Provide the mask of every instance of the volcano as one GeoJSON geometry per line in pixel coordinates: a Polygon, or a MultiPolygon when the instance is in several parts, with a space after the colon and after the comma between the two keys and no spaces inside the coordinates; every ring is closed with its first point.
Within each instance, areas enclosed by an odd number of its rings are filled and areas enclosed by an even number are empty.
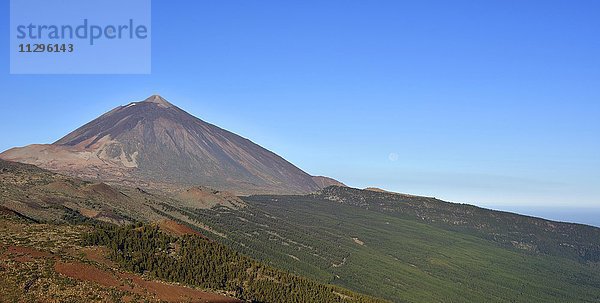
{"type": "Polygon", "coordinates": [[[240,136],[194,117],[158,95],[153,95],[145,100],[117,107],[70,133],[52,144],[36,144],[8,150],[0,154],[0,158],[34,165],[57,172],[81,178],[139,187],[153,188],[170,191],[200,185],[241,194],[275,193],[286,194],[308,193],[320,189],[325,185],[321,177],[313,177],[276,154],[240,136]]]}

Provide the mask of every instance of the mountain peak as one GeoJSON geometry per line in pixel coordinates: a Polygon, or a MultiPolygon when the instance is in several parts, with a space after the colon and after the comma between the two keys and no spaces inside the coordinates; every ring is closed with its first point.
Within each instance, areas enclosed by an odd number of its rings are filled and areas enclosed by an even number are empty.
{"type": "Polygon", "coordinates": [[[131,185],[170,191],[200,185],[241,194],[279,193],[292,194],[313,192],[325,186],[337,183],[332,180],[321,178],[316,179],[276,154],[242,137],[196,118],[158,95],[152,95],[143,101],[133,102],[126,106],[120,106],[89,122],[50,145],[29,146],[0,154],[0,158],[32,163],[56,171],[98,181],[122,184],[127,181],[131,185]]]}
{"type": "Polygon", "coordinates": [[[160,95],[153,95],[141,102],[154,103],[162,107],[169,108],[169,107],[173,107],[174,105],[170,103],[160,95]]]}

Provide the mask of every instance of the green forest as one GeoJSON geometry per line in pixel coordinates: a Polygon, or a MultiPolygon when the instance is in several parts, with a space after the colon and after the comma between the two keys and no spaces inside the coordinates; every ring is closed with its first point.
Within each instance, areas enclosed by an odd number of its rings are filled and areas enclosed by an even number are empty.
{"type": "Polygon", "coordinates": [[[165,234],[157,226],[139,223],[122,227],[102,226],[84,237],[84,245],[104,245],[110,249],[110,257],[123,267],[137,273],[148,274],[156,278],[211,290],[225,290],[233,294],[237,298],[253,302],[386,302],[382,300],[358,294],[336,286],[326,285],[270,267],[238,253],[221,244],[193,235],[177,237],[165,234]]]}
{"type": "Polygon", "coordinates": [[[335,201],[317,196],[259,196],[243,197],[248,207],[237,210],[218,208],[203,210],[184,209],[180,211],[196,221],[205,223],[226,237],[218,237],[208,231],[204,233],[240,252],[273,266],[328,284],[332,284],[396,302],[600,302],[600,268],[593,258],[598,230],[591,227],[553,222],[426,199],[357,191],[355,195],[345,195],[349,190],[339,189],[340,193],[328,193],[327,197],[334,197],[335,201]],[[562,249],[560,243],[569,243],[569,247],[562,249]],[[558,231],[546,231],[549,225],[558,231]],[[465,222],[462,226],[455,222],[465,222]]]}

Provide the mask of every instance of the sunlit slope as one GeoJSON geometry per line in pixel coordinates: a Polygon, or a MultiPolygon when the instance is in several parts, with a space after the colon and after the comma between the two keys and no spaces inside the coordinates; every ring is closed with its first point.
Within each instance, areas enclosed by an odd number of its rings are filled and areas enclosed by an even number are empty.
{"type": "Polygon", "coordinates": [[[422,219],[392,212],[388,213],[374,206],[360,206],[326,200],[316,196],[256,196],[244,199],[249,207],[234,211],[225,208],[184,212],[208,224],[227,237],[220,239],[245,253],[268,261],[273,264],[314,278],[399,302],[598,302],[600,298],[600,266],[592,262],[579,261],[575,258],[555,255],[514,247],[507,247],[501,243],[485,238],[469,229],[455,230],[422,219]]]}

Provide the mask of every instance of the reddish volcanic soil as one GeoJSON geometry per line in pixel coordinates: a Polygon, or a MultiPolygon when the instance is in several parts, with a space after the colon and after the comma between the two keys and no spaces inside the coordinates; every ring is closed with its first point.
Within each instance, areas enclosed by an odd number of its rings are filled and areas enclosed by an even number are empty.
{"type": "MultiPolygon", "coordinates": [[[[166,302],[186,302],[219,303],[241,303],[241,301],[214,293],[210,293],[187,287],[165,283],[157,281],[148,281],[137,275],[130,273],[111,272],[107,270],[103,270],[88,264],[77,262],[64,262],[60,261],[55,264],[55,270],[59,273],[75,279],[94,282],[107,287],[115,287],[122,290],[156,298],[166,302]]],[[[84,252],[86,256],[93,260],[102,262],[103,263],[107,261],[102,254],[104,252],[100,249],[86,249],[84,252]]]]}
{"type": "Polygon", "coordinates": [[[176,236],[185,235],[195,235],[199,236],[203,238],[207,238],[205,236],[189,227],[185,225],[179,223],[172,220],[162,220],[158,222],[159,227],[163,230],[176,236]]]}
{"type": "Polygon", "coordinates": [[[52,254],[45,252],[41,251],[31,248],[27,247],[15,246],[9,246],[7,250],[3,254],[0,258],[5,259],[11,258],[19,262],[27,262],[31,261],[35,258],[39,258],[48,257],[52,254]]]}
{"type": "Polygon", "coordinates": [[[95,282],[103,286],[116,287],[120,285],[120,283],[116,276],[103,270],[102,270],[90,265],[78,262],[66,263],[60,262],[55,263],[55,270],[59,273],[75,279],[95,282]]]}
{"type": "Polygon", "coordinates": [[[241,302],[241,301],[216,294],[209,293],[186,287],[164,283],[156,281],[147,281],[135,275],[127,275],[133,282],[136,286],[140,286],[148,292],[156,295],[161,300],[172,302],[190,301],[193,302],[203,302],[226,303],[241,302]]]}

